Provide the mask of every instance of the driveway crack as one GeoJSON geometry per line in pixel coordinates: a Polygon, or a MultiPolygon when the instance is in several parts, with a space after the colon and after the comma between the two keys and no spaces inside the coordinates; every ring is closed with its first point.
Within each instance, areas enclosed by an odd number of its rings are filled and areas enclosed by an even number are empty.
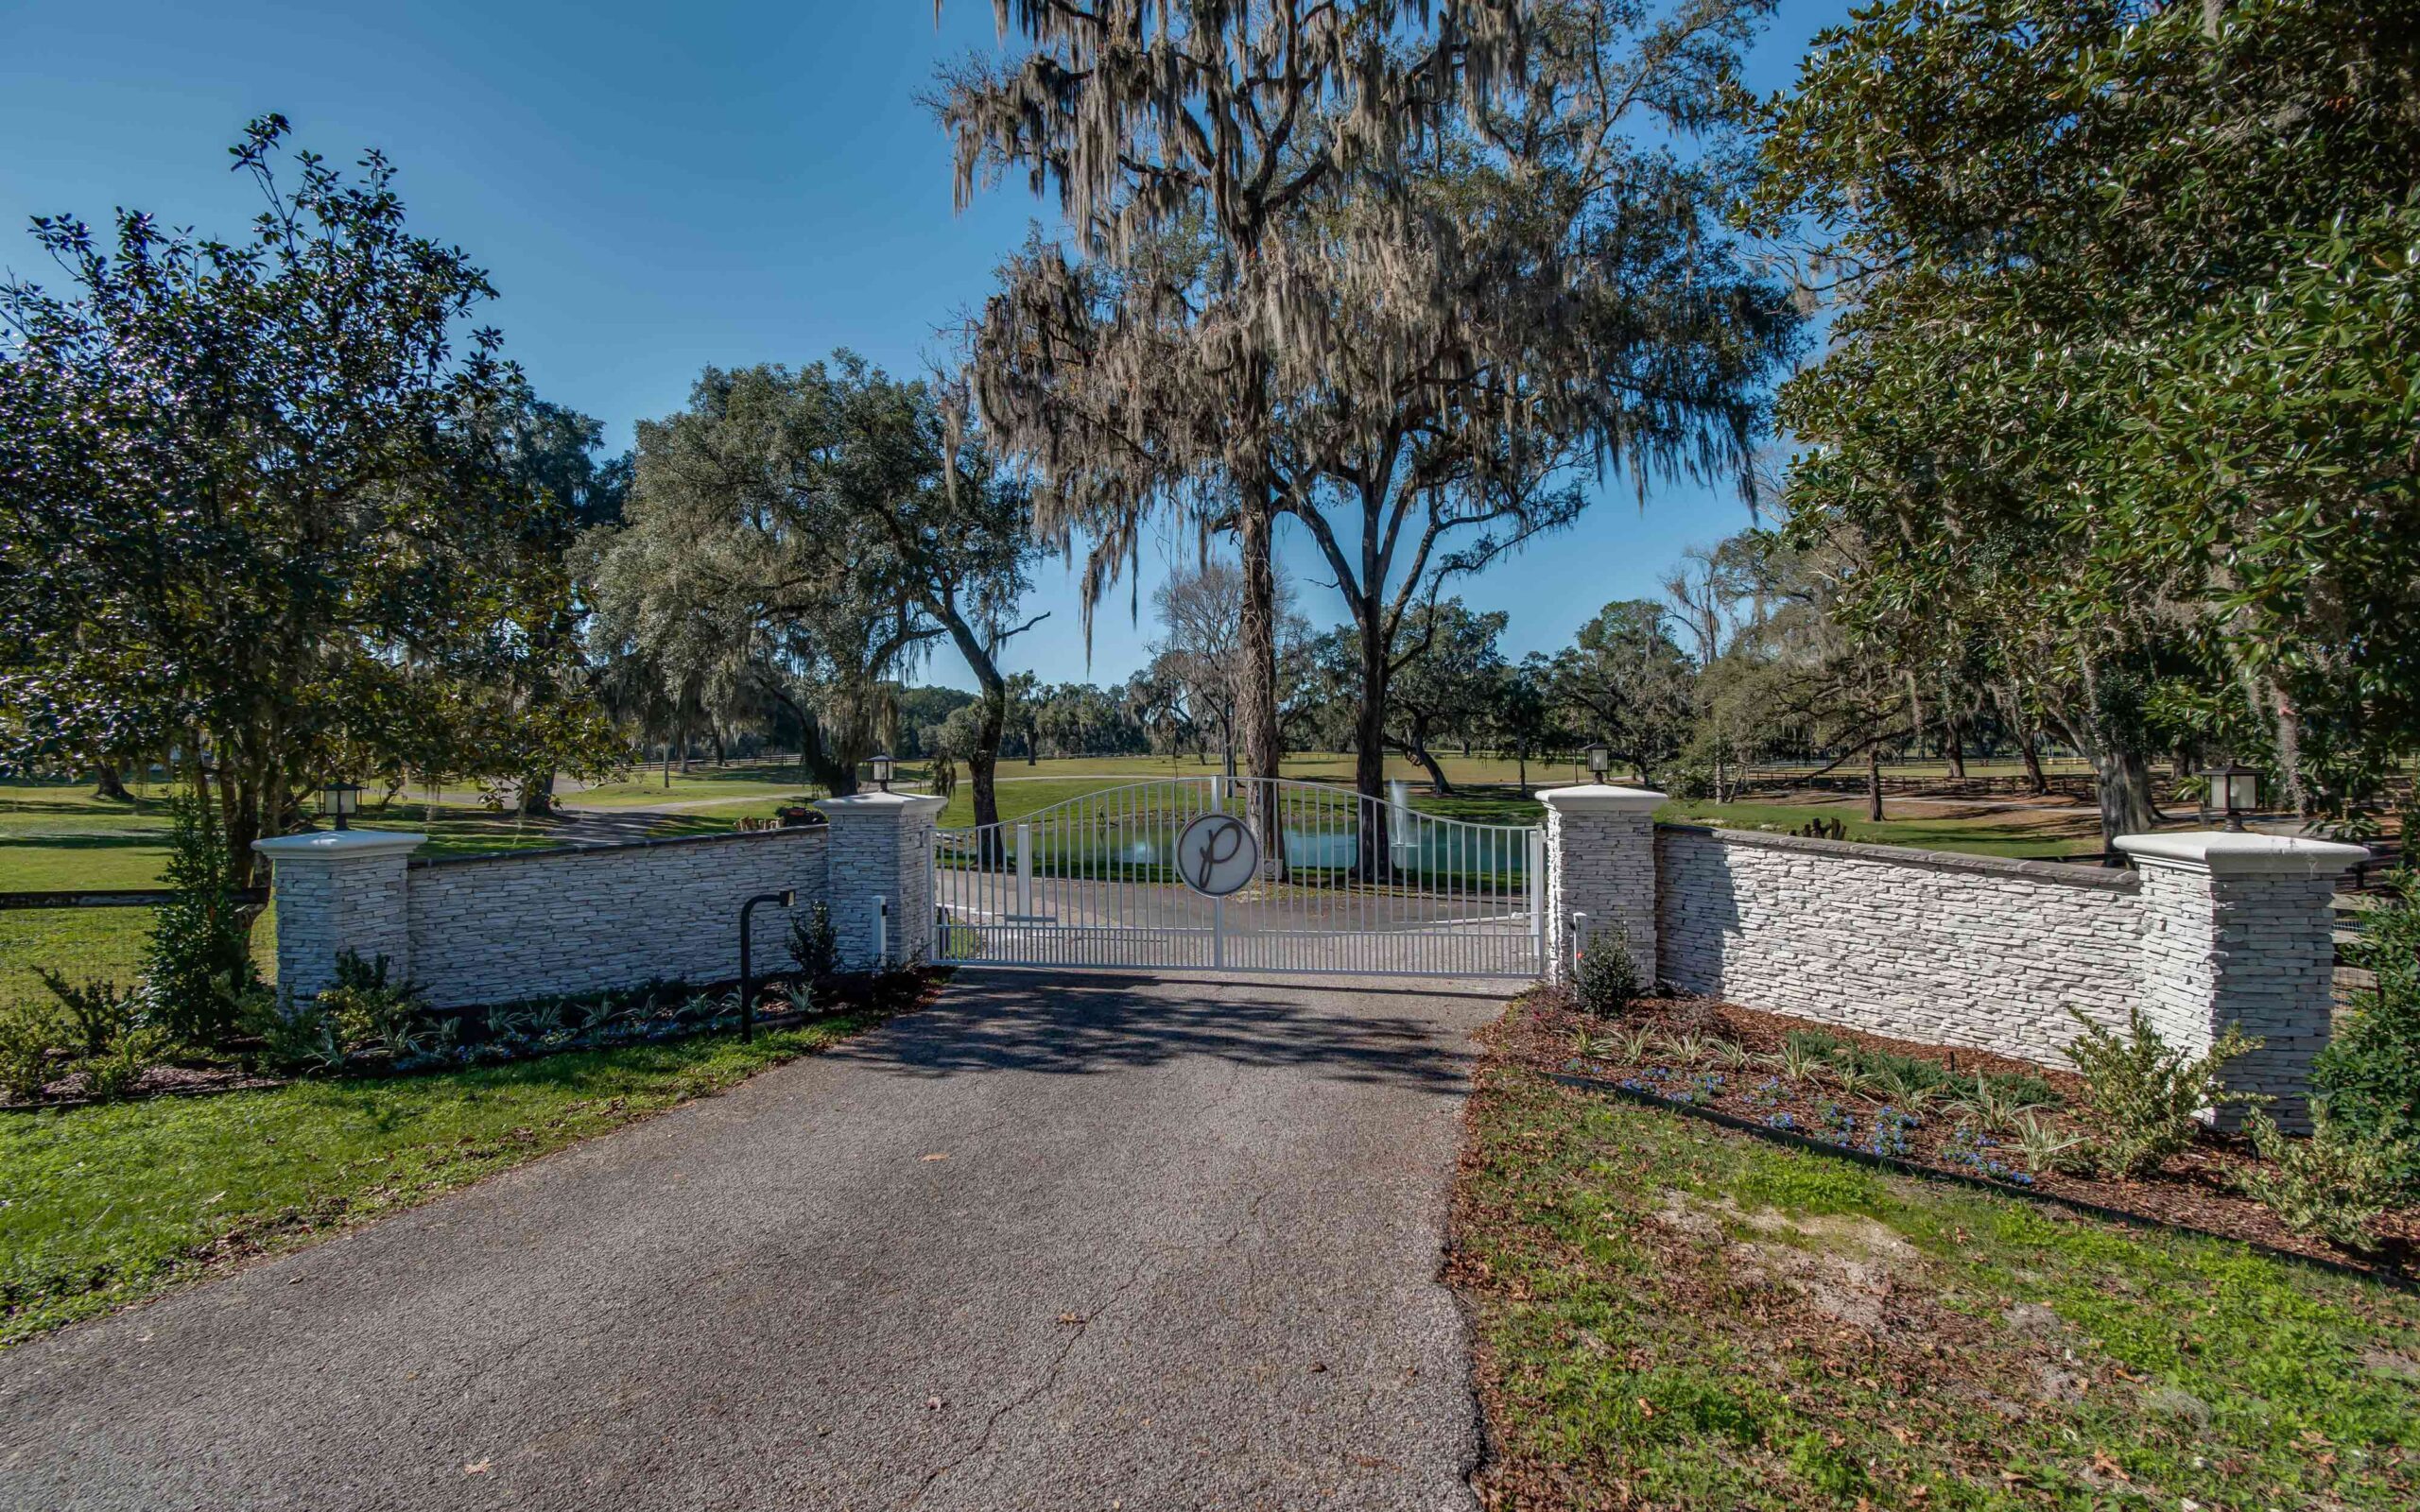
{"type": "Polygon", "coordinates": [[[1124,1280],[1118,1283],[1100,1303],[1080,1315],[1068,1328],[1067,1336],[1053,1355],[1040,1381],[1026,1392],[998,1406],[986,1417],[975,1444],[962,1453],[942,1463],[927,1473],[905,1505],[912,1507],[920,1504],[932,1486],[943,1476],[986,1452],[1000,1422],[1010,1414],[1042,1398],[1053,1388],[1063,1366],[1095,1320],[1103,1314],[1138,1283],[1154,1255],[1146,1251],[1124,1280]]]}

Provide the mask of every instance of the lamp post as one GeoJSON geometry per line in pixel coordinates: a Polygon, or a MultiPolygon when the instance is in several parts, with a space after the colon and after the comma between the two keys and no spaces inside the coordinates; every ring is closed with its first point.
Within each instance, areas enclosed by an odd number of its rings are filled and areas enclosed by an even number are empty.
{"type": "Polygon", "coordinates": [[[740,1012],[743,1041],[753,1041],[753,988],[752,960],[752,913],[761,903],[773,903],[787,909],[794,904],[795,890],[786,888],[776,892],[769,892],[750,898],[743,903],[740,913],[740,1012]]]}
{"type": "Polygon", "coordinates": [[[2223,830],[2228,833],[2244,833],[2243,816],[2257,806],[2258,772],[2255,769],[2231,761],[2225,765],[2211,768],[2203,773],[2209,785],[2209,799],[2212,806],[2221,810],[2224,816],[2223,830]]]}
{"type": "Polygon", "coordinates": [[[349,831],[349,816],[357,812],[360,794],[363,790],[360,784],[337,781],[325,783],[322,794],[322,812],[332,817],[334,829],[338,832],[349,831]]]}
{"type": "Polygon", "coordinates": [[[895,764],[894,758],[887,753],[877,753],[868,759],[873,780],[881,792],[888,793],[895,764]]]}
{"type": "Polygon", "coordinates": [[[1583,755],[1588,771],[1596,782],[1602,782],[1610,771],[1612,753],[1609,747],[1601,743],[1592,743],[1583,748],[1583,755]]]}

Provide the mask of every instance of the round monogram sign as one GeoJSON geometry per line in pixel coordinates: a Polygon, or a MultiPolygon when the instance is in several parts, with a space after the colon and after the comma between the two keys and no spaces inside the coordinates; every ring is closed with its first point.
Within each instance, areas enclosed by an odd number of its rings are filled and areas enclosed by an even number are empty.
{"type": "Polygon", "coordinates": [[[1258,873],[1261,849],[1247,823],[1227,814],[1207,814],[1196,819],[1181,834],[1177,848],[1178,869],[1184,884],[1197,892],[1214,898],[1228,896],[1241,888],[1258,873]]]}

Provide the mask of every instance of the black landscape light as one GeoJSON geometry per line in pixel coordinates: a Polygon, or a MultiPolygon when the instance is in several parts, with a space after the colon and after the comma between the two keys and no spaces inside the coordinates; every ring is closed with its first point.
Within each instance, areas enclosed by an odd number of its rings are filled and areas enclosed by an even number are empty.
{"type": "Polygon", "coordinates": [[[340,832],[348,831],[348,818],[357,812],[362,785],[336,780],[325,784],[322,793],[322,812],[332,817],[334,830],[340,832]]]}
{"type": "Polygon", "coordinates": [[[752,1041],[753,1026],[753,989],[752,957],[752,929],[751,917],[754,908],[762,903],[773,903],[786,909],[794,904],[795,890],[786,888],[776,892],[763,893],[748,899],[740,910],[740,1012],[743,1041],[752,1041]]]}
{"type": "Polygon", "coordinates": [[[888,793],[895,765],[895,759],[888,753],[878,753],[869,758],[873,778],[880,791],[888,793]]]}
{"type": "Polygon", "coordinates": [[[2209,784],[2209,803],[2224,815],[2224,832],[2244,833],[2243,816],[2257,806],[2258,774],[2256,769],[2230,761],[2226,765],[2210,768],[2203,774],[2209,784]]]}
{"type": "Polygon", "coordinates": [[[1611,765],[1612,751],[1603,743],[1592,743],[1583,748],[1583,755],[1587,768],[1593,778],[1600,782],[1608,775],[1611,765]]]}

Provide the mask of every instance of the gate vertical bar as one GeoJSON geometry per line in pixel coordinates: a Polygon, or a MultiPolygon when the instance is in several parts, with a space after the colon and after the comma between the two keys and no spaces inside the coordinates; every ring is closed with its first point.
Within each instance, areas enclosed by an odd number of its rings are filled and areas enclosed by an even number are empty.
{"type": "Polygon", "coordinates": [[[1019,822],[1015,829],[1016,905],[1021,926],[1031,919],[1032,860],[1031,825],[1028,822],[1019,822]]]}
{"type": "Polygon", "coordinates": [[[1543,830],[1533,829],[1529,833],[1527,866],[1532,964],[1536,971],[1543,972],[1546,967],[1545,954],[1544,882],[1545,864],[1543,830]]]}

